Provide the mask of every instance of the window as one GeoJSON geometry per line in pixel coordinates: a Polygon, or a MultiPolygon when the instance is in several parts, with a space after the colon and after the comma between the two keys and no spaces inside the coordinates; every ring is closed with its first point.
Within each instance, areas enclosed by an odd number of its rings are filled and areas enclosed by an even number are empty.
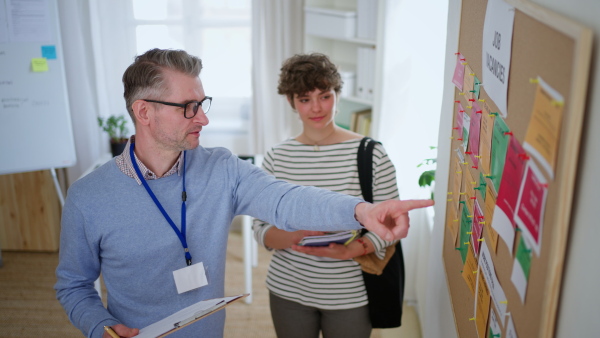
{"type": "Polygon", "coordinates": [[[210,124],[202,133],[201,142],[202,146],[224,146],[239,154],[248,152],[248,122],[251,103],[251,0],[132,0],[132,29],[135,33],[136,47],[137,54],[141,54],[152,48],[164,48],[183,49],[201,58],[203,62],[201,77],[206,94],[213,97],[213,104],[209,116],[210,124]]]}

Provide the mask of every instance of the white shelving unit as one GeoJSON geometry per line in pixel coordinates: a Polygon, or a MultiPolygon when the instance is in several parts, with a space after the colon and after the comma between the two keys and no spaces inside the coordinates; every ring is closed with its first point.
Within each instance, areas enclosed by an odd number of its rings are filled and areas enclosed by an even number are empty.
{"type": "Polygon", "coordinates": [[[338,114],[335,121],[342,127],[351,127],[352,113],[371,109],[372,113],[371,126],[377,118],[378,113],[377,106],[380,101],[379,86],[381,82],[381,70],[382,50],[380,42],[382,38],[381,30],[384,13],[385,0],[306,0],[305,15],[305,28],[304,49],[305,53],[318,52],[326,54],[339,68],[344,81],[344,88],[338,106],[338,114]],[[365,50],[370,50],[369,59],[365,60],[365,50]],[[365,28],[365,22],[373,26],[365,28]],[[372,12],[364,10],[370,6],[372,12]],[[354,74],[354,77],[347,77],[348,74],[354,74]],[[370,84],[367,88],[364,84],[370,84]]]}

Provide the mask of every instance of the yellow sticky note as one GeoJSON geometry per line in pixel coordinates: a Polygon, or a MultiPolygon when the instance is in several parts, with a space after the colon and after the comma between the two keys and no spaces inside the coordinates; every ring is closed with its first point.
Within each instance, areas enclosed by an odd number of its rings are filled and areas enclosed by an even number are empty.
{"type": "Polygon", "coordinates": [[[539,83],[537,87],[534,101],[534,105],[528,129],[525,137],[524,148],[532,154],[539,160],[541,165],[551,177],[553,177],[556,163],[563,112],[563,104],[555,104],[555,102],[563,102],[562,95],[551,87],[540,78],[539,83]]]}
{"type": "Polygon", "coordinates": [[[31,59],[31,63],[32,71],[35,72],[46,72],[49,70],[47,60],[46,58],[33,58],[31,59]]]}
{"type": "Polygon", "coordinates": [[[470,290],[473,295],[475,295],[475,291],[477,280],[477,275],[472,272],[478,270],[478,262],[474,255],[474,254],[470,247],[466,247],[468,251],[465,263],[464,263],[462,275],[470,290]]]}
{"type": "Polygon", "coordinates": [[[496,196],[493,190],[491,182],[486,187],[485,212],[485,217],[486,221],[485,226],[487,234],[489,234],[491,241],[489,245],[491,250],[496,251],[498,239],[499,234],[496,231],[492,226],[493,216],[494,209],[496,204],[496,196]]]}
{"type": "Polygon", "coordinates": [[[476,308],[475,312],[476,324],[477,333],[479,338],[485,338],[486,329],[489,315],[491,300],[491,296],[490,291],[485,280],[483,273],[479,273],[477,277],[476,290],[475,294],[476,298],[476,303],[475,301],[476,308]]]}

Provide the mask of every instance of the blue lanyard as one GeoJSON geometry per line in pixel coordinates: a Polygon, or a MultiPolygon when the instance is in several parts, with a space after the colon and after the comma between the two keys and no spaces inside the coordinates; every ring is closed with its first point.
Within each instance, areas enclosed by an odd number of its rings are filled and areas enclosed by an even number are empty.
{"type": "Polygon", "coordinates": [[[147,183],[138,166],[134,156],[134,143],[131,143],[130,148],[130,159],[137,175],[148,193],[165,218],[168,222],[179,238],[184,249],[187,266],[192,265],[192,258],[187,245],[186,238],[186,201],[187,197],[185,189],[185,160],[186,156],[184,150],[183,157],[183,170],[182,197],[181,218],[182,226],[180,231],[164,209],[147,183]]]}

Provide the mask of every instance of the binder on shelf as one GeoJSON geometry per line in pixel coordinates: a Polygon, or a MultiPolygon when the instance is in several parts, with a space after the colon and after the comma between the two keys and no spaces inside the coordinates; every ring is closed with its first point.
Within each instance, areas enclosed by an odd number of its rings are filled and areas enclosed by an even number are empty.
{"type": "Polygon", "coordinates": [[[356,33],[358,38],[371,40],[375,40],[376,38],[378,6],[378,0],[357,0],[357,16],[356,33]]]}

